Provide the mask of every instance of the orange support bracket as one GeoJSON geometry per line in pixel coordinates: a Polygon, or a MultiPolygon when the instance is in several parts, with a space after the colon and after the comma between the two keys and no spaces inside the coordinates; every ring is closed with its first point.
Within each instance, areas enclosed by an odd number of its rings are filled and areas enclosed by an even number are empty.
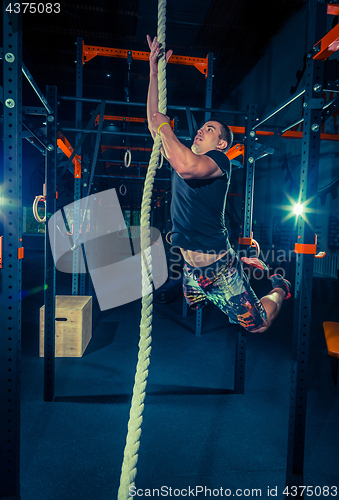
{"type": "Polygon", "coordinates": [[[339,323],[337,322],[323,322],[323,326],[328,352],[329,355],[336,358],[339,358],[339,323]]]}
{"type": "MultiPolygon", "coordinates": [[[[326,252],[320,252],[316,255],[317,240],[317,236],[315,233],[315,243],[313,244],[309,244],[295,243],[295,253],[313,255],[317,258],[323,258],[326,254],[326,252]]],[[[299,239],[302,236],[298,236],[299,239]]]]}
{"type": "Polygon", "coordinates": [[[251,232],[251,237],[243,237],[238,239],[239,244],[250,246],[252,246],[253,238],[253,232],[251,232]]]}
{"type": "MultiPolygon", "coordinates": [[[[96,56],[101,56],[121,58],[127,58],[130,52],[132,59],[149,61],[149,52],[135,51],[131,51],[123,49],[117,49],[86,45],[83,43],[82,58],[82,64],[91,60],[96,56]]],[[[207,77],[208,67],[208,57],[204,58],[181,56],[172,55],[168,62],[175,64],[190,65],[195,67],[203,74],[207,77]]]]}
{"type": "MultiPolygon", "coordinates": [[[[3,236],[0,236],[0,269],[4,268],[3,267],[3,236]]],[[[18,259],[23,259],[24,257],[24,247],[21,246],[21,247],[18,248],[18,259]]],[[[19,240],[22,246],[22,239],[22,238],[19,239],[19,240]]]]}
{"type": "MultiPolygon", "coordinates": [[[[58,132],[57,141],[57,145],[69,159],[73,151],[72,147],[62,132],[58,132]]],[[[75,155],[72,161],[74,165],[74,177],[77,178],[81,178],[81,158],[79,155],[75,155]]]]}
{"type": "MultiPolygon", "coordinates": [[[[39,201],[44,202],[46,201],[46,186],[44,182],[43,187],[43,195],[41,196],[39,201]]],[[[56,199],[58,199],[58,191],[56,191],[56,199]]]]}
{"type": "MultiPolygon", "coordinates": [[[[18,259],[23,259],[24,257],[24,246],[23,248],[22,246],[18,248],[18,259]]],[[[22,244],[22,239],[21,237],[19,241],[21,242],[21,246],[22,244]]]]}
{"type": "Polygon", "coordinates": [[[338,16],[339,14],[339,5],[337,4],[327,4],[327,14],[330,15],[338,16]]]}
{"type": "Polygon", "coordinates": [[[320,51],[316,53],[313,57],[313,59],[318,60],[325,60],[331,55],[339,49],[339,23],[334,28],[323,37],[319,42],[314,45],[314,47],[318,46],[320,42],[320,51]]]}
{"type": "Polygon", "coordinates": [[[239,155],[243,155],[244,157],[245,150],[245,146],[240,144],[237,144],[234,146],[226,152],[226,155],[230,161],[235,158],[239,156],[239,155]]]}

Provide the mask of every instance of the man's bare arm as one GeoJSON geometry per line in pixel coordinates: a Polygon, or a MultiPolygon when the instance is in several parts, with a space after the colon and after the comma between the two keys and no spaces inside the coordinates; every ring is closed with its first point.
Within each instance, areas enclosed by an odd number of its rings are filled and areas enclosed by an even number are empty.
{"type": "Polygon", "coordinates": [[[153,128],[153,130],[157,130],[162,123],[166,122],[166,124],[161,126],[159,132],[162,138],[162,143],[165,154],[172,166],[180,176],[185,179],[198,178],[210,178],[222,176],[222,172],[214,160],[204,155],[198,155],[194,153],[188,148],[180,142],[170,127],[169,118],[166,116],[158,112],[151,117],[153,128]]]}
{"type": "MultiPolygon", "coordinates": [[[[152,125],[152,116],[158,112],[158,60],[161,55],[161,48],[156,36],[153,41],[152,41],[149,35],[147,35],[147,39],[150,50],[150,79],[148,91],[147,102],[147,115],[148,127],[153,139],[154,139],[158,131],[154,129],[152,125]]],[[[166,54],[166,64],[173,53],[170,49],[166,54]]]]}

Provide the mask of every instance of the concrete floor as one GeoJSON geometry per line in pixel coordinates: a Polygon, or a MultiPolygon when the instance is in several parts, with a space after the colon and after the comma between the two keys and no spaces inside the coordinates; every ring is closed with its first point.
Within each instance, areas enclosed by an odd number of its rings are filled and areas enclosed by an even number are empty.
{"type": "MultiPolygon", "coordinates": [[[[182,497],[191,490],[201,497],[236,495],[236,490],[243,489],[243,496],[256,499],[260,488],[262,497],[276,496],[281,499],[285,487],[290,389],[293,298],[285,302],[278,318],[270,330],[264,334],[247,334],[245,395],[226,394],[233,386],[236,329],[218,309],[210,305],[203,310],[203,328],[201,337],[195,336],[195,313],[190,312],[187,318],[181,316],[182,294],[169,304],[154,304],[151,363],[149,373],[136,481],[140,496],[147,496],[147,490],[163,488],[163,495],[182,497]]],[[[43,292],[34,290],[43,284],[43,252],[32,251],[24,257],[23,288],[27,293],[23,301],[22,356],[21,455],[21,500],[59,500],[63,499],[110,500],[117,496],[138,350],[140,314],[141,306],[139,301],[101,313],[94,298],[93,319],[93,336],[82,358],[56,358],[56,396],[54,402],[43,402],[43,359],[38,356],[39,332],[39,309],[43,304],[43,292]]],[[[331,366],[322,329],[322,320],[339,320],[337,296],[333,293],[333,283],[318,279],[314,283],[314,293],[309,363],[309,383],[304,474],[304,484],[308,486],[339,486],[339,435],[338,431],[339,397],[331,376],[331,366]]],[[[70,294],[70,276],[57,273],[57,294],[70,294]]],[[[269,284],[256,282],[252,285],[259,294],[269,289],[269,284]]]]}

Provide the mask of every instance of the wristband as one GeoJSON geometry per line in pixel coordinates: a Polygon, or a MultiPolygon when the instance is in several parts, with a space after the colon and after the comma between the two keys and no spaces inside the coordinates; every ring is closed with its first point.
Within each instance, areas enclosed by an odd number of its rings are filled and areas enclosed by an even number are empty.
{"type": "Polygon", "coordinates": [[[160,135],[160,130],[162,126],[166,124],[169,125],[171,125],[167,122],[163,122],[158,128],[158,135],[160,135]]]}

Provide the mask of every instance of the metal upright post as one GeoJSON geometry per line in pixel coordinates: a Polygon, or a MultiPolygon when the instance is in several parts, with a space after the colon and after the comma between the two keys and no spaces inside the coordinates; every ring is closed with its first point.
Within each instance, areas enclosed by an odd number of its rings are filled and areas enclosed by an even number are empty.
{"type": "MultiPolygon", "coordinates": [[[[74,211],[73,215],[74,225],[74,233],[73,231],[74,242],[79,237],[80,225],[80,210],[78,201],[81,197],[81,178],[75,176],[74,181],[74,211]]],[[[77,39],[76,62],[76,97],[81,99],[83,88],[83,66],[82,61],[83,39],[78,37],[77,39]]],[[[79,291],[79,280],[81,249],[81,247],[76,247],[73,252],[72,295],[78,295],[79,291]]],[[[82,101],[78,100],[76,103],[76,129],[82,129],[82,101]]],[[[76,134],[76,143],[78,142],[81,134],[76,134]]],[[[81,156],[81,150],[77,152],[81,156]]]]}
{"type": "MultiPolygon", "coordinates": [[[[244,163],[244,183],[245,189],[243,199],[243,238],[251,238],[252,230],[253,202],[254,191],[255,157],[255,132],[252,130],[256,122],[257,112],[257,105],[249,105],[245,131],[245,139],[246,143],[244,163]]],[[[245,378],[246,346],[246,330],[239,326],[237,332],[235,366],[235,377],[234,388],[236,394],[244,394],[245,378]]]]}
{"type": "MultiPolygon", "coordinates": [[[[205,107],[208,108],[212,108],[212,99],[213,77],[213,68],[214,54],[212,53],[208,53],[208,66],[206,82],[206,92],[205,107]]],[[[205,112],[205,122],[207,122],[211,117],[211,112],[205,112]]]]}
{"type": "Polygon", "coordinates": [[[244,177],[244,181],[245,191],[243,199],[244,204],[243,209],[244,220],[243,235],[244,238],[250,238],[252,231],[253,200],[254,192],[255,159],[255,136],[256,134],[253,128],[256,122],[257,112],[257,105],[248,105],[248,112],[245,129],[245,140],[244,177]]]}
{"type": "MultiPolygon", "coordinates": [[[[89,164],[89,159],[88,154],[84,154],[81,158],[82,172],[82,195],[83,199],[87,194],[88,188],[89,170],[88,172],[89,164]]],[[[86,271],[85,262],[82,258],[81,265],[80,284],[79,291],[79,295],[85,296],[86,292],[86,279],[90,280],[89,275],[88,277],[86,271]]],[[[85,218],[83,220],[83,231],[87,231],[87,214],[85,214],[85,218]]],[[[91,224],[91,219],[90,222],[91,224]]]]}
{"type": "MultiPolygon", "coordinates": [[[[53,86],[47,86],[46,91],[47,97],[47,101],[52,112],[47,117],[46,123],[47,127],[47,149],[45,163],[45,188],[46,210],[45,245],[44,294],[44,304],[45,308],[44,313],[44,401],[53,401],[55,393],[55,292],[56,294],[55,282],[56,274],[51,245],[49,239],[49,231],[55,231],[55,227],[48,228],[48,222],[51,217],[56,211],[56,162],[57,140],[57,89],[53,86]]],[[[55,235],[52,240],[55,241],[55,235]]]]}
{"type": "Polygon", "coordinates": [[[21,14],[5,12],[7,3],[3,2],[3,103],[4,132],[3,143],[3,182],[1,186],[1,221],[3,238],[0,300],[2,325],[0,339],[0,498],[20,499],[20,383],[21,331],[22,259],[23,255],[22,240],[22,132],[21,128],[22,114],[22,47],[21,14]]]}
{"type": "Polygon", "coordinates": [[[238,324],[237,331],[236,349],[235,364],[234,391],[235,394],[244,394],[245,382],[245,373],[246,351],[246,331],[238,324]]]}
{"type": "MultiPolygon", "coordinates": [[[[290,487],[297,487],[305,484],[303,478],[307,392],[307,370],[309,347],[309,338],[311,318],[311,305],[314,255],[301,254],[297,254],[294,302],[293,337],[290,402],[289,408],[288,445],[286,485],[290,487]]],[[[301,215],[298,225],[298,243],[309,245],[315,243],[315,225],[320,143],[321,119],[321,111],[323,103],[321,90],[324,77],[324,61],[315,61],[309,57],[306,69],[303,136],[301,156],[301,179],[300,204],[307,202],[307,221],[301,215]]],[[[319,3],[315,0],[311,0],[309,6],[308,42],[310,48],[323,36],[326,30],[326,3],[319,3]]],[[[295,496],[295,489],[293,494],[294,498],[303,498],[298,490],[299,496],[295,496]]]]}

